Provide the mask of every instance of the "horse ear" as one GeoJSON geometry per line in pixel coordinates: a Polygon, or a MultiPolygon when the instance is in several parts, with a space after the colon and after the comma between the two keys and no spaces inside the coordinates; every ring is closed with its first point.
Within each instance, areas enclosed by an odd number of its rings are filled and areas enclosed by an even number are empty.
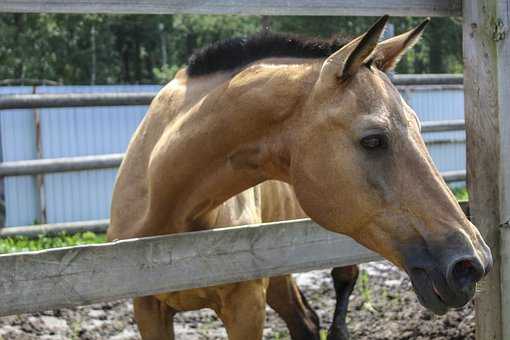
{"type": "Polygon", "coordinates": [[[321,74],[335,74],[340,79],[345,79],[355,74],[359,68],[372,53],[377,46],[377,44],[384,29],[389,17],[388,15],[384,15],[365,33],[347,44],[327,58],[322,67],[321,74]]]}
{"type": "Polygon", "coordinates": [[[378,44],[373,54],[373,64],[382,71],[387,72],[393,70],[400,59],[419,39],[427,24],[430,22],[430,18],[428,18],[415,28],[407,32],[386,40],[378,44]]]}

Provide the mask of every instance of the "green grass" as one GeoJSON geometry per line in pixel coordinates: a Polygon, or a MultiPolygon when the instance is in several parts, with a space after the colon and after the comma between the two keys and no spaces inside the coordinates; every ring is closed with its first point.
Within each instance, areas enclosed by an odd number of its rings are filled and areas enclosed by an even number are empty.
{"type": "Polygon", "coordinates": [[[64,233],[57,236],[51,237],[41,235],[35,239],[30,239],[22,236],[5,238],[0,239],[0,254],[28,251],[33,251],[54,248],[87,244],[94,244],[107,242],[105,234],[96,234],[92,232],[85,232],[72,235],[68,235],[64,233]]]}
{"type": "Polygon", "coordinates": [[[371,302],[372,299],[371,294],[369,282],[369,277],[367,272],[363,270],[362,270],[359,276],[358,286],[357,286],[364,303],[366,304],[371,302]]]}
{"type": "Polygon", "coordinates": [[[466,188],[464,187],[460,187],[462,188],[453,188],[452,190],[456,198],[460,201],[466,201],[469,199],[469,195],[466,188]]]}
{"type": "Polygon", "coordinates": [[[377,314],[377,310],[373,307],[372,302],[372,292],[370,288],[369,277],[368,273],[366,271],[362,270],[360,273],[358,282],[356,288],[358,291],[362,299],[363,303],[363,308],[367,309],[370,313],[377,314]]]}

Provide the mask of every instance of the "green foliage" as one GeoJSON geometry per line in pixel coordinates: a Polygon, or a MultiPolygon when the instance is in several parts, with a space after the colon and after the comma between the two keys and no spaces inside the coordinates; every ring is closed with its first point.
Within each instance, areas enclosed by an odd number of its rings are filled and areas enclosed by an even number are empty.
{"type": "MultiPolygon", "coordinates": [[[[463,71],[462,44],[462,27],[461,18],[433,18],[424,32],[421,42],[414,47],[413,51],[405,55],[397,68],[397,72],[402,73],[460,73],[463,71]]],[[[395,28],[395,34],[401,33],[418,24],[423,19],[419,18],[402,18],[396,21],[395,28]]]]}
{"type": "Polygon", "coordinates": [[[175,74],[176,74],[180,67],[175,65],[172,66],[164,65],[162,67],[158,68],[157,67],[153,69],[154,76],[157,82],[161,84],[165,84],[174,78],[175,74]]]}
{"type": "Polygon", "coordinates": [[[71,235],[64,233],[54,237],[50,237],[42,235],[35,239],[31,239],[22,236],[18,237],[0,239],[0,254],[5,253],[10,253],[28,251],[34,251],[52,248],[57,248],[71,246],[102,243],[106,242],[106,234],[96,234],[92,232],[85,232],[71,235]]]}
{"type": "Polygon", "coordinates": [[[370,312],[377,315],[378,311],[373,307],[372,302],[372,292],[370,286],[368,273],[366,271],[362,270],[360,274],[359,279],[357,286],[357,288],[362,299],[363,303],[363,308],[367,309],[370,312]]]}
{"type": "MultiPolygon", "coordinates": [[[[314,36],[330,37],[334,35],[354,36],[364,32],[376,19],[372,17],[296,16],[258,17],[216,15],[212,16],[182,15],[109,15],[25,14],[1,14],[0,22],[0,79],[15,78],[34,78],[55,80],[66,84],[143,83],[166,82],[174,75],[176,70],[186,63],[188,57],[196,49],[229,37],[244,36],[260,31],[263,27],[275,31],[288,32],[314,36]]],[[[434,18],[425,33],[422,42],[403,58],[397,69],[401,73],[462,72],[461,31],[460,18],[434,18]]],[[[392,18],[396,35],[421,22],[420,18],[392,18]]]]}
{"type": "Polygon", "coordinates": [[[325,38],[329,38],[334,36],[338,36],[346,38],[350,38],[363,33],[378,19],[375,17],[351,17],[323,16],[319,17],[315,16],[281,16],[279,17],[272,17],[270,27],[273,31],[293,33],[309,36],[320,36],[325,38]]]}
{"type": "MultiPolygon", "coordinates": [[[[403,57],[397,68],[397,73],[462,73],[462,27],[460,18],[434,18],[425,31],[421,42],[417,45],[403,57]]],[[[334,35],[339,35],[345,37],[352,37],[363,33],[376,21],[377,17],[316,17],[312,16],[302,17],[284,17],[275,17],[271,19],[271,29],[277,31],[292,32],[314,36],[330,37],[334,35]]],[[[398,35],[421,23],[424,18],[391,18],[390,22],[394,25],[394,34],[398,35]]]]}
{"type": "Polygon", "coordinates": [[[287,331],[274,331],[272,334],[274,340],[286,340],[290,339],[287,331]]]}
{"type": "Polygon", "coordinates": [[[364,303],[365,304],[369,304],[372,300],[370,287],[369,282],[369,277],[367,272],[363,270],[362,270],[359,276],[359,281],[358,286],[357,286],[361,296],[364,303]]]}
{"type": "Polygon", "coordinates": [[[467,187],[456,187],[458,188],[453,188],[452,191],[459,202],[460,201],[465,201],[469,200],[469,194],[466,188],[467,187]]]}

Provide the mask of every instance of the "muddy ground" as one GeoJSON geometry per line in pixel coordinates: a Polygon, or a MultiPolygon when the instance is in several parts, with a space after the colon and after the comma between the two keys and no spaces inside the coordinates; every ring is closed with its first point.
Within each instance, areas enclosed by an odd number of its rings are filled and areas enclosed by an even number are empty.
{"type": "MultiPolygon", "coordinates": [[[[427,339],[448,340],[474,339],[474,315],[471,303],[459,310],[451,311],[444,316],[439,317],[432,314],[419,305],[406,275],[397,270],[385,261],[361,265],[363,270],[350,303],[349,326],[353,339],[404,339],[423,340],[427,339]]],[[[115,302],[95,305],[73,309],[65,309],[34,314],[0,318],[0,340],[22,340],[43,339],[47,340],[80,339],[94,340],[99,339],[122,340],[139,339],[133,319],[131,302],[125,300],[115,302]]],[[[296,275],[299,283],[310,302],[320,316],[323,329],[331,322],[334,304],[334,293],[328,271],[315,271],[296,275]]],[[[209,311],[202,311],[182,313],[176,317],[175,327],[178,340],[226,339],[226,334],[217,318],[209,311]]],[[[263,339],[289,339],[283,322],[269,308],[263,339]]]]}

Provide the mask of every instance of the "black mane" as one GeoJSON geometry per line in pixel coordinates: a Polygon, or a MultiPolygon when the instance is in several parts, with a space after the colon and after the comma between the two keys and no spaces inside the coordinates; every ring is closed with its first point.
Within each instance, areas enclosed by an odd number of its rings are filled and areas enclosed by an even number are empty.
{"type": "Polygon", "coordinates": [[[271,33],[260,33],[249,37],[243,38],[232,38],[212,44],[202,49],[195,51],[189,59],[188,63],[187,72],[188,76],[197,76],[239,68],[260,59],[272,57],[320,58],[327,57],[340,48],[347,42],[342,39],[336,38],[328,40],[302,37],[294,35],[271,33]]]}

